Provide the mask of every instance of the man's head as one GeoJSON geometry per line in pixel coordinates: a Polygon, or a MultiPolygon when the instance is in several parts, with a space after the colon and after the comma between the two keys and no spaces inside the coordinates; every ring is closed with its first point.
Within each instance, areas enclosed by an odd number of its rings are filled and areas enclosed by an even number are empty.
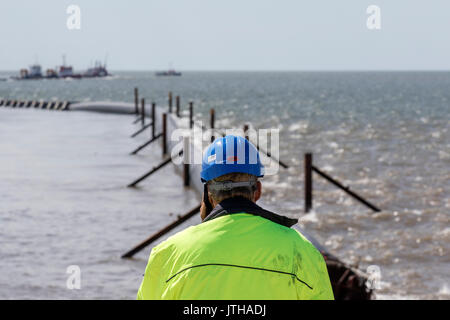
{"type": "MultiPolygon", "coordinates": [[[[244,173],[230,173],[209,181],[207,184],[208,195],[207,195],[212,207],[214,207],[225,199],[237,197],[243,197],[255,203],[261,197],[262,191],[262,185],[256,176],[244,173]],[[236,186],[228,189],[226,185],[230,183],[242,183],[242,186],[236,186]]],[[[204,202],[202,203],[201,212],[201,216],[202,220],[208,215],[204,202]]]]}
{"type": "Polygon", "coordinates": [[[201,177],[202,181],[205,185],[205,191],[202,204],[201,215],[203,220],[208,215],[210,210],[219,203],[226,199],[240,196],[255,202],[261,197],[261,184],[257,179],[264,176],[264,168],[260,161],[259,153],[255,146],[243,137],[237,136],[229,135],[225,137],[216,139],[208,148],[203,156],[201,177]]]}

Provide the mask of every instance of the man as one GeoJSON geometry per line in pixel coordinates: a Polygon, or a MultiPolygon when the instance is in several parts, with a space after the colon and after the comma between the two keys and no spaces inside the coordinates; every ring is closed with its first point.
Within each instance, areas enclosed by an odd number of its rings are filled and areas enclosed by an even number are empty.
{"type": "Polygon", "coordinates": [[[204,191],[201,212],[202,223],[180,232],[153,248],[137,298],[142,299],[226,299],[234,300],[293,299],[333,299],[333,294],[325,262],[319,251],[299,232],[290,228],[297,220],[282,216],[263,209],[256,204],[262,193],[262,183],[257,179],[263,177],[264,171],[257,149],[243,137],[230,135],[215,140],[203,156],[201,178],[204,184],[204,191]]]}

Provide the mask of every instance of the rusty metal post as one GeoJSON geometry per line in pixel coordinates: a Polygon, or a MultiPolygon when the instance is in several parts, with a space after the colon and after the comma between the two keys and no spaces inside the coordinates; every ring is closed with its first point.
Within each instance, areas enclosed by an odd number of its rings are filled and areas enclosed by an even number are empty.
{"type": "Polygon", "coordinates": [[[380,212],[382,210],[377,207],[354,192],[350,190],[350,187],[346,186],[345,186],[322,171],[313,165],[312,166],[312,170],[328,181],[336,186],[351,196],[371,209],[376,212],[380,212]]]}
{"type": "Polygon", "coordinates": [[[167,114],[165,113],[163,113],[162,124],[162,142],[163,146],[162,147],[163,155],[164,157],[167,153],[167,114]]]}
{"type": "Polygon", "coordinates": [[[169,113],[172,113],[172,92],[169,92],[168,97],[169,113]]]}
{"type": "Polygon", "coordinates": [[[129,258],[146,247],[147,246],[162,236],[166,234],[173,229],[199,212],[200,210],[201,205],[198,205],[198,206],[187,213],[181,216],[178,216],[178,219],[155,234],[145,240],[135,247],[123,255],[122,254],[122,258],[129,258]]]}
{"type": "Polygon", "coordinates": [[[152,118],[152,138],[156,137],[155,136],[155,128],[156,124],[155,117],[155,113],[156,103],[152,102],[151,116],[152,118]]]}
{"type": "Polygon", "coordinates": [[[188,136],[184,136],[183,139],[183,152],[184,172],[183,177],[184,175],[184,186],[189,186],[190,184],[190,171],[189,173],[190,167],[190,137],[188,136]]]}
{"type": "Polygon", "coordinates": [[[138,107],[139,102],[138,95],[138,88],[136,87],[134,88],[135,104],[135,114],[137,115],[139,114],[138,107]]]}
{"type": "Polygon", "coordinates": [[[215,139],[214,133],[215,123],[215,111],[212,107],[212,109],[210,109],[210,119],[211,135],[211,141],[212,143],[215,139]]]}
{"type": "Polygon", "coordinates": [[[176,98],[176,116],[179,117],[180,117],[180,96],[177,95],[176,98]]]}
{"type": "Polygon", "coordinates": [[[193,103],[192,100],[189,104],[189,126],[191,130],[193,127],[193,103]]]}
{"type": "Polygon", "coordinates": [[[312,180],[312,154],[307,152],[304,156],[304,180],[305,202],[305,213],[308,213],[312,208],[312,187],[313,189],[312,180]]]}
{"type": "Polygon", "coordinates": [[[144,128],[145,125],[145,100],[143,97],[141,100],[141,123],[144,128]]]}
{"type": "Polygon", "coordinates": [[[249,127],[248,124],[245,124],[243,128],[244,134],[246,140],[249,140],[248,131],[249,127]]]}

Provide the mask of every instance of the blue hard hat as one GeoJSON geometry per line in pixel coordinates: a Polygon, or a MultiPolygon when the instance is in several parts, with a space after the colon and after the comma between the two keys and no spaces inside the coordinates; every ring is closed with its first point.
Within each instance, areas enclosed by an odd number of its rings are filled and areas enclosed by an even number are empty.
{"type": "Polygon", "coordinates": [[[264,177],[264,167],[261,162],[259,153],[256,147],[244,137],[231,135],[226,136],[221,138],[217,138],[207,149],[203,156],[202,163],[201,179],[204,183],[223,175],[231,173],[245,173],[259,177],[264,177]]]}

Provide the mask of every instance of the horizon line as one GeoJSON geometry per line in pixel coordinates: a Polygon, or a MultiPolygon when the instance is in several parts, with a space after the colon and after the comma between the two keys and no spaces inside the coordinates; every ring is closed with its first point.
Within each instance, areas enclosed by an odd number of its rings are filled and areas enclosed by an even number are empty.
{"type": "MultiPolygon", "coordinates": [[[[450,72],[450,68],[448,69],[176,69],[176,71],[181,72],[450,72]]],[[[157,72],[164,71],[167,69],[111,69],[110,72],[157,72]]],[[[8,70],[0,70],[0,72],[18,72],[21,70],[8,70]]]]}

